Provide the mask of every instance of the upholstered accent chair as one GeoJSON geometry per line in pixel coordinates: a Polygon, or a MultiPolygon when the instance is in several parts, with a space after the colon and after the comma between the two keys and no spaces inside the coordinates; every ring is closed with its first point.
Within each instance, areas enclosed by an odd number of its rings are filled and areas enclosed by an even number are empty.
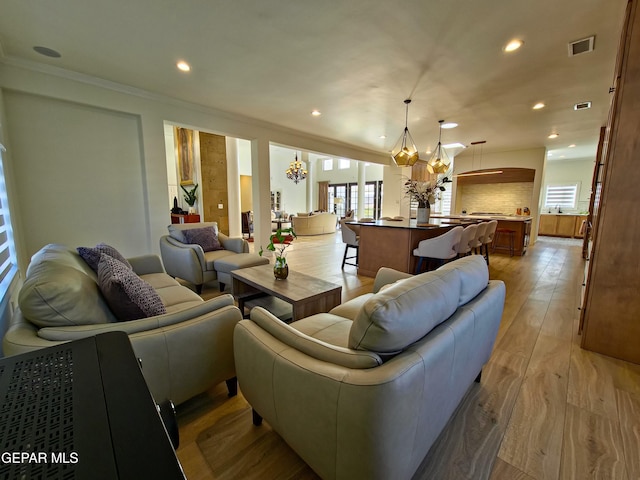
{"type": "Polygon", "coordinates": [[[219,280],[221,292],[225,289],[225,284],[231,284],[231,276],[227,273],[219,274],[215,267],[216,261],[227,257],[250,252],[248,242],[241,238],[231,238],[218,231],[217,222],[203,222],[187,224],[173,224],[168,226],[169,234],[160,238],[160,249],[163,263],[167,273],[174,278],[180,278],[194,284],[197,292],[201,294],[203,283],[219,280]],[[207,251],[199,243],[189,243],[184,232],[193,229],[201,229],[206,227],[213,228],[220,245],[218,249],[207,251]]]}

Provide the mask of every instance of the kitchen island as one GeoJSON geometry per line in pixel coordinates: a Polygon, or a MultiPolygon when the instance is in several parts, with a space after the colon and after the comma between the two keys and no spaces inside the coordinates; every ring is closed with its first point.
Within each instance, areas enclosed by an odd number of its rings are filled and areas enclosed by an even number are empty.
{"type": "MultiPolygon", "coordinates": [[[[464,221],[485,221],[498,220],[498,229],[506,229],[514,231],[514,255],[523,256],[526,252],[529,242],[531,230],[532,217],[519,215],[497,215],[464,214],[460,215],[451,215],[447,216],[439,215],[432,215],[431,219],[448,219],[464,221]]],[[[496,249],[496,253],[509,253],[509,239],[507,235],[497,235],[498,239],[494,235],[494,246],[496,249]]]]}
{"type": "Polygon", "coordinates": [[[436,237],[459,225],[465,226],[466,224],[479,222],[475,219],[431,218],[430,223],[417,225],[416,220],[379,220],[372,222],[347,222],[352,226],[356,226],[359,230],[359,257],[358,274],[363,276],[374,277],[379,269],[384,266],[408,273],[414,273],[418,259],[413,254],[413,250],[418,247],[419,242],[426,239],[436,237]]]}

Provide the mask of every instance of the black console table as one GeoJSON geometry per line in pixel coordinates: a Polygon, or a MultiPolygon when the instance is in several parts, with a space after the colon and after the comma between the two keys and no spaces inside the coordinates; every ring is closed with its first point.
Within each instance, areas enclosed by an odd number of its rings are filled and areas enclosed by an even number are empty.
{"type": "Polygon", "coordinates": [[[11,357],[0,359],[0,479],[6,479],[127,479],[136,480],[148,478],[173,480],[185,477],[155,403],[149,391],[126,333],[112,332],[11,357]]]}

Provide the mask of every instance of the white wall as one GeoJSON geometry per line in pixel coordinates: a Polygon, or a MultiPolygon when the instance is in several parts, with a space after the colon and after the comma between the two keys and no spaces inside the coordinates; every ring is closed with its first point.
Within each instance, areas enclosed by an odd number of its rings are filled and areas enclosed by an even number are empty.
{"type": "Polygon", "coordinates": [[[14,170],[13,185],[8,186],[15,194],[11,207],[17,211],[17,236],[25,241],[18,244],[19,268],[24,271],[32,254],[43,244],[59,240],[74,246],[102,241],[111,242],[128,255],[159,252],[158,241],[169,223],[168,207],[173,199],[169,197],[164,124],[169,123],[251,141],[252,162],[253,202],[268,209],[254,218],[256,241],[267,244],[271,228],[268,208],[270,187],[269,172],[269,142],[375,162],[388,163],[386,155],[315,137],[265,123],[164,97],[129,87],[42,65],[14,63],[5,58],[0,65],[0,90],[10,97],[10,106],[5,105],[7,141],[12,150],[7,156],[10,170],[14,170]]]}
{"type": "MultiPolygon", "coordinates": [[[[70,246],[93,245],[102,241],[115,245],[126,255],[142,253],[138,245],[139,240],[140,220],[148,217],[148,206],[145,193],[144,165],[141,160],[141,125],[139,116],[35,95],[9,91],[4,96],[6,113],[9,120],[8,130],[13,150],[14,165],[15,187],[19,194],[19,202],[12,206],[15,213],[29,224],[28,233],[24,238],[26,248],[30,255],[48,243],[62,243],[70,246]]],[[[163,206],[167,212],[166,201],[163,206]]]]}
{"type": "MultiPolygon", "coordinates": [[[[542,207],[544,207],[544,197],[547,185],[568,184],[578,184],[578,201],[575,209],[564,209],[564,211],[571,212],[584,212],[588,211],[590,196],[592,179],[595,165],[595,158],[586,158],[588,159],[570,160],[548,160],[546,166],[541,195],[540,200],[542,207]]],[[[543,214],[546,210],[542,208],[542,209],[543,214]]]]}
{"type": "MultiPolygon", "coordinates": [[[[270,166],[271,170],[270,179],[271,191],[281,191],[281,211],[291,214],[307,211],[306,206],[307,187],[309,182],[308,178],[296,184],[285,176],[285,171],[294,160],[297,152],[298,159],[300,160],[302,156],[302,152],[291,149],[272,145],[270,147],[270,166]]],[[[303,168],[308,168],[303,162],[303,168]]]]}

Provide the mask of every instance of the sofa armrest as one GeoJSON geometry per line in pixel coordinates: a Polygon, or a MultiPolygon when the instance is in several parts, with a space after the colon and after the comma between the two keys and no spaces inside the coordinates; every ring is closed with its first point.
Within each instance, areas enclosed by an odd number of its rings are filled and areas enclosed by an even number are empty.
{"type": "Polygon", "coordinates": [[[234,304],[233,298],[230,294],[226,294],[179,311],[152,317],[123,322],[63,327],[44,327],[37,331],[37,337],[50,341],[68,341],[83,338],[110,331],[123,331],[129,335],[179,324],[192,319],[206,316],[213,312],[225,308],[237,309],[234,304]]]}
{"type": "Polygon", "coordinates": [[[159,256],[154,254],[145,255],[129,258],[127,259],[133,268],[133,271],[138,275],[142,275],[156,273],[165,273],[164,266],[163,268],[162,262],[159,256]]]}
{"type": "Polygon", "coordinates": [[[167,235],[160,238],[160,248],[165,270],[170,276],[182,278],[196,284],[203,283],[204,272],[206,268],[203,249],[198,245],[184,244],[167,235]]]}
{"type": "Polygon", "coordinates": [[[221,244],[225,250],[232,251],[236,253],[248,253],[249,249],[248,242],[244,239],[240,237],[230,237],[220,232],[218,234],[218,238],[221,244]]]}
{"type": "Polygon", "coordinates": [[[364,369],[376,367],[382,364],[382,359],[376,354],[372,352],[354,350],[329,344],[307,335],[284,323],[262,307],[256,307],[251,310],[251,320],[242,320],[242,326],[250,331],[253,323],[279,340],[289,346],[309,356],[325,362],[353,369],[364,369]]]}
{"type": "Polygon", "coordinates": [[[412,277],[414,275],[407,273],[398,271],[391,268],[385,267],[381,267],[378,271],[375,278],[374,282],[373,293],[377,293],[382,287],[386,285],[391,284],[399,280],[412,277]]]}

